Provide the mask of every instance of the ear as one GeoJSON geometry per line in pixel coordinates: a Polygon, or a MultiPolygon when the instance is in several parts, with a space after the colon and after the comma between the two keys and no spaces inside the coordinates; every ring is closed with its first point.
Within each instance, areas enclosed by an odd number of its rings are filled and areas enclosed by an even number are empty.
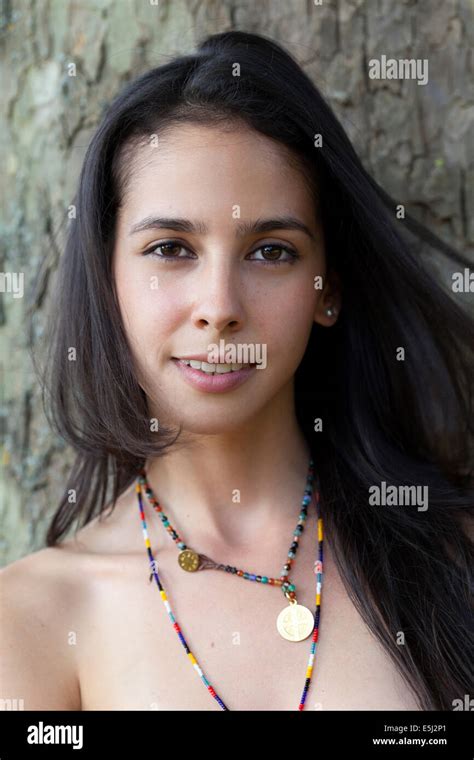
{"type": "Polygon", "coordinates": [[[336,322],[341,309],[342,295],[342,284],[338,273],[334,270],[330,270],[326,276],[324,286],[316,305],[314,321],[324,326],[332,326],[336,322]]]}

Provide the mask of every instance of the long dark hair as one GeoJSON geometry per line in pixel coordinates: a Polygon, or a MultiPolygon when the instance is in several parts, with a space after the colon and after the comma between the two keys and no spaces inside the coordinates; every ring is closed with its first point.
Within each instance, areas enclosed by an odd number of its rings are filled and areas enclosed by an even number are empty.
{"type": "Polygon", "coordinates": [[[180,441],[171,428],[151,433],[146,395],[137,381],[112,282],[111,266],[116,213],[136,142],[176,122],[227,124],[240,121],[290,148],[315,188],[315,210],[323,224],[328,266],[340,274],[343,290],[342,312],[331,330],[314,324],[306,351],[295,377],[297,419],[312,451],[320,486],[325,530],[350,597],[414,691],[421,709],[449,709],[473,687],[472,572],[474,550],[467,533],[473,513],[473,422],[472,407],[474,320],[421,261],[419,242],[435,246],[459,266],[469,267],[470,262],[407,214],[397,214],[397,204],[364,169],[346,133],[321,94],[294,59],[274,41],[259,35],[235,31],[209,36],[192,55],[185,55],[147,72],[126,86],[107,110],[87,150],[74,203],[78,217],[70,222],[65,251],[61,259],[42,379],[45,410],[54,430],[74,448],[76,457],[65,492],[46,534],[47,546],[55,546],[76,520],[84,525],[105,509],[110,486],[112,508],[149,457],[163,456],[180,441]],[[375,506],[369,502],[369,487],[382,484],[429,487],[429,508],[423,511],[405,506],[375,506]],[[234,63],[240,64],[240,76],[232,76],[234,63]],[[323,429],[315,432],[315,419],[323,420],[323,429]],[[322,145],[315,147],[315,135],[321,135],[322,145]]]}

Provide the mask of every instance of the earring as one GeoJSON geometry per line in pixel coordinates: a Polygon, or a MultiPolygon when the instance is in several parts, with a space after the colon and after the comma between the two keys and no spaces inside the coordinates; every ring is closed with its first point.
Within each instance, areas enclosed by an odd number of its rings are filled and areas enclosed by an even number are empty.
{"type": "Polygon", "coordinates": [[[328,307],[326,310],[326,314],[329,318],[330,317],[337,315],[337,309],[334,307],[328,307]]]}

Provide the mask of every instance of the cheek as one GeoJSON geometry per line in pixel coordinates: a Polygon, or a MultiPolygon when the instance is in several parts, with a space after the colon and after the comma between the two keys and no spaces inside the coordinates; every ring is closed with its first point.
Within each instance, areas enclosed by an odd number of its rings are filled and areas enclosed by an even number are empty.
{"type": "Polygon", "coordinates": [[[277,303],[273,298],[261,304],[262,324],[262,331],[268,340],[267,352],[273,351],[279,363],[290,364],[295,362],[299,364],[307,345],[312,328],[317,300],[317,295],[312,285],[313,281],[303,277],[301,280],[288,284],[277,303]]]}
{"type": "Polygon", "coordinates": [[[166,335],[172,325],[176,320],[179,308],[176,291],[170,288],[160,287],[160,274],[137,274],[136,267],[131,267],[124,263],[118,262],[115,268],[115,279],[118,299],[125,329],[128,336],[134,344],[142,346],[146,343],[150,346],[157,343],[157,338],[166,335]]]}

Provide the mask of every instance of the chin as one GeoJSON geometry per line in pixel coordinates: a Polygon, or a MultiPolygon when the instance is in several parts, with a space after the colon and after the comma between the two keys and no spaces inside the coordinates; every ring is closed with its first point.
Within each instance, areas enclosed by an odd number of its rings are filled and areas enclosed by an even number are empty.
{"type": "Polygon", "coordinates": [[[191,416],[181,415],[177,424],[182,425],[183,433],[187,432],[200,435],[224,435],[238,432],[244,426],[251,422],[255,416],[255,412],[249,413],[248,407],[244,414],[244,410],[228,411],[223,415],[222,410],[217,409],[210,413],[205,411],[200,415],[195,414],[191,416]]]}

